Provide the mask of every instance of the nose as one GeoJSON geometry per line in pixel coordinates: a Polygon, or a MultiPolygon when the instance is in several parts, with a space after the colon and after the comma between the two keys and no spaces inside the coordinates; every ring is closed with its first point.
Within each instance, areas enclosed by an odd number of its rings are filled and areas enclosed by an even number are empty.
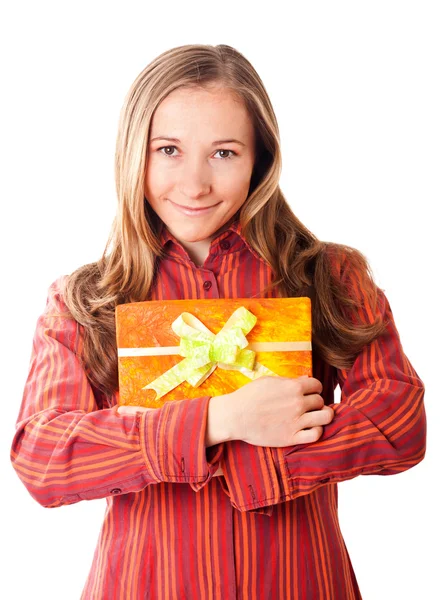
{"type": "Polygon", "coordinates": [[[180,192],[186,197],[192,199],[197,199],[208,194],[211,190],[210,169],[209,165],[203,163],[198,159],[192,159],[183,161],[182,169],[180,174],[179,187],[180,192]]]}

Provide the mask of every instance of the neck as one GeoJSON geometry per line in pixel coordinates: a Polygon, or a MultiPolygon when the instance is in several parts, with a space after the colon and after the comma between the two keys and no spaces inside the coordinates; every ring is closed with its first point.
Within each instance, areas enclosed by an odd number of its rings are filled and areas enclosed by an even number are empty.
{"type": "Polygon", "coordinates": [[[211,241],[209,239],[195,242],[181,242],[181,244],[187,252],[193,262],[199,267],[203,265],[209,253],[211,241]]]}

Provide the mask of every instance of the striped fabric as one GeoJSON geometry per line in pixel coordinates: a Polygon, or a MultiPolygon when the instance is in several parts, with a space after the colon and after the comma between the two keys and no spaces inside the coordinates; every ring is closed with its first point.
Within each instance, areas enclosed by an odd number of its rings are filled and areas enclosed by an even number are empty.
{"type": "MultiPolygon", "coordinates": [[[[350,370],[338,370],[326,364],[314,353],[314,376],[322,381],[324,402],[333,406],[335,416],[317,443],[283,448],[262,448],[236,440],[205,448],[208,397],[166,403],[161,409],[137,415],[119,415],[116,411],[117,396],[107,405],[101,393],[90,385],[81,366],[82,329],[75,321],[56,315],[65,309],[61,291],[62,277],[50,287],[46,310],[37,323],[30,366],[11,454],[13,465],[31,495],[43,506],[56,507],[87,499],[106,498],[107,509],[90,573],[81,597],[86,600],[198,599],[229,600],[291,599],[314,600],[345,600],[361,598],[337,518],[337,482],[363,474],[396,474],[421,462],[425,451],[425,419],[422,382],[404,354],[386,297],[380,290],[380,309],[389,320],[387,331],[363,351],[350,370]],[[333,404],[336,384],[341,385],[341,403],[333,404]],[[213,476],[220,464],[225,476],[213,476]]],[[[182,247],[164,230],[161,237],[168,255],[161,263],[151,299],[260,297],[273,276],[269,267],[246,243],[236,222],[213,241],[204,266],[196,267],[182,247]]],[[[356,294],[360,296],[360,281],[344,270],[356,294]]],[[[362,314],[364,323],[373,317],[365,303],[362,314]]]]}

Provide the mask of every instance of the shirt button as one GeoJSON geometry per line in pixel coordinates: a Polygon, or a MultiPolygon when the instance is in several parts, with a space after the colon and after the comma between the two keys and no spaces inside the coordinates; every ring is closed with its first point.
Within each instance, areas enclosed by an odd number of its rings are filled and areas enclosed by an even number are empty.
{"type": "Polygon", "coordinates": [[[203,287],[206,291],[210,289],[212,286],[212,282],[208,280],[203,283],[203,287]]]}
{"type": "Polygon", "coordinates": [[[228,250],[230,247],[230,242],[226,240],[224,240],[220,242],[220,245],[221,249],[226,250],[228,250]]]}
{"type": "Polygon", "coordinates": [[[110,494],[119,494],[123,491],[119,488],[114,488],[110,490],[110,494]]]}

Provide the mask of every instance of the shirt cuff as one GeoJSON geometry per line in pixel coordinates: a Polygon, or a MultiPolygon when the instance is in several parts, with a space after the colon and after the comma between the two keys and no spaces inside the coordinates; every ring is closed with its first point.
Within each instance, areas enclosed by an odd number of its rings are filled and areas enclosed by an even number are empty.
{"type": "Polygon", "coordinates": [[[225,442],[221,467],[224,474],[225,486],[222,481],[223,488],[229,496],[232,506],[243,512],[256,512],[262,514],[271,515],[273,511],[273,505],[282,501],[286,496],[284,488],[286,481],[285,465],[281,462],[276,448],[256,446],[239,440],[225,442]]]}
{"type": "MultiPolygon", "coordinates": [[[[224,442],[206,448],[206,454],[205,458],[206,464],[208,471],[208,476],[201,482],[190,482],[190,486],[194,491],[198,491],[207,484],[209,480],[213,477],[215,472],[217,471],[220,465],[220,461],[222,458],[224,447],[224,442]]],[[[218,477],[218,479],[222,479],[222,477],[218,477]]]]}
{"type": "Polygon", "coordinates": [[[217,470],[224,447],[223,443],[207,448],[205,447],[207,424],[208,405],[211,396],[167,402],[159,409],[141,413],[141,443],[147,467],[153,477],[159,482],[188,482],[196,492],[207,484],[217,470]]]}

